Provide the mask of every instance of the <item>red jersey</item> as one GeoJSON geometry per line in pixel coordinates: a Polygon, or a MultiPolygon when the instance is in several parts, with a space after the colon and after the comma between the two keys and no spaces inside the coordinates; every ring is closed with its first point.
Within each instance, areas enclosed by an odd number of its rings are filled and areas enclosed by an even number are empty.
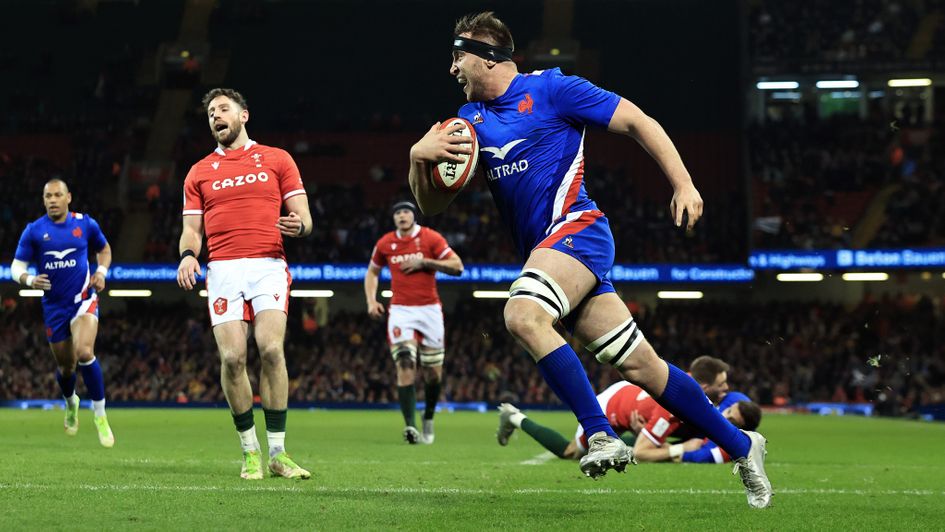
{"type": "Polygon", "coordinates": [[[435,271],[425,270],[405,275],[400,268],[401,263],[414,258],[424,258],[439,260],[449,257],[453,252],[443,236],[435,230],[415,224],[411,233],[402,237],[395,231],[389,232],[379,239],[374,248],[370,263],[379,269],[386,265],[390,267],[391,275],[391,288],[393,295],[390,303],[395,305],[418,306],[440,303],[436,288],[435,271]]]}
{"type": "Polygon", "coordinates": [[[207,236],[209,261],[264,257],[285,258],[282,236],[276,226],[284,200],[305,192],[297,165],[286,151],[249,141],[242,149],[225,151],[218,147],[215,151],[191,167],[184,181],[184,198],[183,215],[203,215],[204,229],[207,236]]]}
{"type": "Polygon", "coordinates": [[[631,413],[635,410],[648,421],[646,426],[641,430],[640,434],[650,439],[655,445],[660,446],[665,442],[666,438],[674,432],[681,422],[672,414],[656,402],[654,398],[638,386],[627,383],[614,394],[607,403],[605,412],[611,425],[618,434],[630,430],[631,413]]]}

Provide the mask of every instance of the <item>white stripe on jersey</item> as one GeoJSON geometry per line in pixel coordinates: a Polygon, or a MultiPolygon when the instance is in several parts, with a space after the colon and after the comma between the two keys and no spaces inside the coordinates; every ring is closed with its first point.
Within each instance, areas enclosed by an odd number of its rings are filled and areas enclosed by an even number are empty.
{"type": "Polygon", "coordinates": [[[572,222],[576,220],[583,214],[590,211],[574,211],[566,215],[565,219],[550,227],[545,231],[546,236],[550,235],[560,229],[564,224],[572,222]]]}
{"type": "Polygon", "coordinates": [[[721,453],[721,450],[717,447],[711,449],[710,452],[716,464],[717,463],[724,463],[724,459],[721,453]]]}
{"type": "Polygon", "coordinates": [[[85,269],[87,269],[82,289],[74,297],[74,303],[79,303],[82,299],[83,294],[90,285],[90,275],[88,271],[88,264],[85,269]]]}
{"type": "Polygon", "coordinates": [[[557,190],[553,207],[552,217],[550,223],[552,223],[562,215],[567,195],[573,181],[583,161],[583,147],[586,128],[582,132],[582,136],[574,159],[557,190]]]}

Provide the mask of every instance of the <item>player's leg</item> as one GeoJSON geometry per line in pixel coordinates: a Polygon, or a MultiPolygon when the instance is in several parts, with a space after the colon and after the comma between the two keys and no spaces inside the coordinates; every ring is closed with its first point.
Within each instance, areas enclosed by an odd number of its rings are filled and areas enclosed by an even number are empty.
{"type": "MultiPolygon", "coordinates": [[[[287,316],[282,310],[267,309],[256,311],[254,322],[254,335],[261,359],[260,392],[266,423],[269,452],[269,470],[272,475],[296,479],[307,479],[311,477],[310,472],[302,468],[291,459],[285,450],[288,392],[288,378],[284,350],[284,344],[287,316]]],[[[254,309],[258,308],[259,301],[254,300],[254,309]]]]}
{"type": "Polygon", "coordinates": [[[261,479],[263,475],[261,463],[260,448],[255,428],[252,409],[253,403],[252,389],[246,370],[248,324],[241,320],[231,320],[214,325],[213,330],[221,361],[221,385],[231,411],[234,423],[240,439],[244,460],[241,477],[245,479],[261,479]]]}
{"type": "Polygon", "coordinates": [[[423,417],[421,443],[432,444],[435,438],[433,419],[443,386],[443,368],[445,357],[445,332],[441,305],[428,305],[423,308],[424,318],[417,326],[421,334],[419,359],[424,375],[424,386],[425,408],[423,417]]]}
{"type": "Polygon", "coordinates": [[[418,314],[417,307],[398,305],[390,305],[388,312],[387,329],[391,355],[395,365],[398,399],[405,424],[403,431],[403,439],[410,444],[416,444],[420,442],[421,436],[416,424],[416,390],[415,385],[418,356],[417,326],[422,320],[418,314]]]}
{"type": "Polygon", "coordinates": [[[576,310],[574,334],[600,362],[614,365],[627,380],[642,387],[678,418],[700,430],[732,456],[744,463],[743,481],[747,473],[750,478],[746,483],[751,506],[768,506],[771,490],[763,469],[764,439],[756,433],[745,433],[731,423],[708,401],[702,388],[685,372],[661,359],[643,336],[622,300],[613,292],[605,292],[588,299],[576,310]]]}
{"type": "Polygon", "coordinates": [[[260,393],[266,421],[269,456],[268,469],[272,475],[295,479],[307,479],[311,477],[310,472],[302,468],[290,458],[285,448],[288,394],[288,377],[285,358],[284,345],[291,279],[285,261],[268,259],[246,259],[247,285],[244,291],[245,298],[250,301],[255,339],[261,358],[260,393]]]}
{"type": "Polygon", "coordinates": [[[403,433],[404,440],[410,444],[420,443],[420,433],[416,427],[416,407],[417,403],[415,383],[416,377],[416,369],[418,354],[418,346],[416,340],[406,340],[391,345],[390,350],[395,366],[398,399],[405,425],[403,433]]]}
{"type": "Polygon", "coordinates": [[[444,350],[420,345],[420,358],[424,376],[425,409],[423,416],[421,442],[427,444],[433,444],[435,437],[433,422],[436,408],[442,390],[443,376],[443,366],[444,350]]]}
{"type": "Polygon", "coordinates": [[[577,258],[554,249],[539,247],[532,252],[521,275],[512,285],[504,315],[507,329],[534,358],[544,379],[555,393],[573,412],[592,441],[589,463],[581,465],[585,473],[596,478],[612,467],[620,471],[632,460],[631,452],[615,434],[601,408],[581,363],[576,354],[554,327],[554,323],[568,315],[572,307],[580,303],[587,294],[599,284],[597,276],[577,258]]]}
{"type": "MultiPolygon", "coordinates": [[[[503,402],[498,408],[499,412],[499,426],[496,434],[498,443],[503,446],[508,444],[509,438],[515,429],[521,429],[546,449],[560,458],[578,459],[584,452],[577,452],[577,445],[574,440],[569,440],[557,431],[539,424],[530,418],[513,405],[503,402]]],[[[582,434],[582,429],[579,424],[578,429],[582,434]]]]}
{"type": "Polygon", "coordinates": [[[105,410],[105,391],[104,380],[101,367],[94,353],[94,347],[98,326],[98,319],[95,313],[85,312],[73,319],[71,326],[73,349],[75,350],[78,366],[92,403],[94,413],[93,418],[98,434],[101,445],[108,448],[114,446],[115,438],[109,425],[105,410]]]}
{"type": "Polygon", "coordinates": [[[75,392],[77,376],[76,369],[77,360],[73,349],[71,336],[69,336],[68,321],[65,321],[64,332],[56,332],[47,319],[47,327],[49,331],[50,348],[57,365],[56,378],[65,401],[65,407],[64,430],[67,435],[73,436],[77,433],[79,424],[78,418],[79,398],[75,392]]]}

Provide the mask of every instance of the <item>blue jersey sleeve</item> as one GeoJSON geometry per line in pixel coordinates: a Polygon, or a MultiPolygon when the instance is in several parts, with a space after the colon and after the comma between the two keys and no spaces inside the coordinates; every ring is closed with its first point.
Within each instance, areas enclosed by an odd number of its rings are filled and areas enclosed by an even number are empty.
{"type": "Polygon", "coordinates": [[[107,241],[99,225],[96,220],[89,216],[87,216],[88,222],[88,242],[93,252],[99,252],[107,245],[107,241]]]}
{"type": "Polygon", "coordinates": [[[31,234],[31,228],[32,224],[29,224],[24,230],[20,237],[14,257],[17,260],[28,262],[32,262],[34,258],[34,250],[32,241],[30,236],[31,234]]]}
{"type": "Polygon", "coordinates": [[[682,456],[682,462],[695,463],[718,463],[716,457],[712,452],[713,448],[717,448],[716,444],[710,441],[706,443],[696,451],[691,451],[685,452],[682,456]]]}
{"type": "Polygon", "coordinates": [[[553,101],[560,115],[568,121],[603,128],[608,126],[620,100],[619,96],[612,92],[604,90],[585,79],[577,76],[565,76],[557,69],[552,72],[553,96],[553,101]]]}

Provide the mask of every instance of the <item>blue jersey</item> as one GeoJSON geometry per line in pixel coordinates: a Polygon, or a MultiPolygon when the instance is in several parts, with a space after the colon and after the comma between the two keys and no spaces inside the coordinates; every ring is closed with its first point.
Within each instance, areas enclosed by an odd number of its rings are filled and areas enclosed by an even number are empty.
{"type": "MultiPolygon", "coordinates": [[[[682,457],[682,462],[697,463],[723,463],[731,459],[714,442],[707,440],[700,449],[693,451],[685,452],[682,457]]],[[[740,392],[728,392],[718,406],[718,410],[722,412],[731,406],[742,401],[752,401],[748,396],[740,392]]]]}
{"type": "Polygon", "coordinates": [[[42,300],[44,308],[73,305],[87,298],[90,278],[88,256],[90,247],[94,252],[100,252],[108,243],[97,222],[87,215],[70,212],[63,223],[56,223],[45,215],[29,224],[21,235],[15,255],[15,259],[35,264],[38,274],[47,274],[52,288],[45,292],[42,300]]]}
{"type": "Polygon", "coordinates": [[[459,115],[473,124],[480,147],[480,159],[485,165],[485,175],[499,211],[510,228],[518,251],[524,259],[563,222],[575,221],[584,213],[596,213],[597,218],[601,216],[596,205],[587,195],[583,181],[584,168],[583,141],[586,126],[607,128],[621,98],[577,76],[566,76],[557,68],[549,70],[517,75],[503,95],[491,101],[469,103],[460,108],[459,115]]]}

